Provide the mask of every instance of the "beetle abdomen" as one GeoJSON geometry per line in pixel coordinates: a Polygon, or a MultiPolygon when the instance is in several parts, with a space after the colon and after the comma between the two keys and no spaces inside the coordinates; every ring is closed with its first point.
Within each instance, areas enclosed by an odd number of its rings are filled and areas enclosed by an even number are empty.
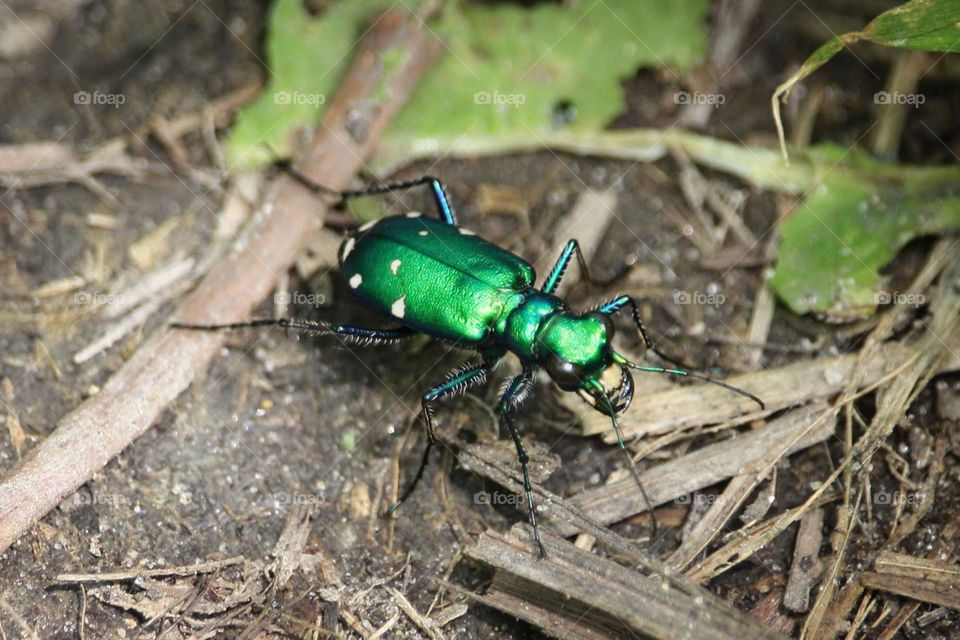
{"type": "Polygon", "coordinates": [[[343,243],[340,253],[341,270],[349,288],[367,306],[412,328],[438,337],[469,344],[479,344],[487,337],[503,311],[505,302],[513,293],[530,287],[536,278],[533,268],[520,258],[462,229],[432,218],[409,214],[383,219],[363,227],[343,243]]]}

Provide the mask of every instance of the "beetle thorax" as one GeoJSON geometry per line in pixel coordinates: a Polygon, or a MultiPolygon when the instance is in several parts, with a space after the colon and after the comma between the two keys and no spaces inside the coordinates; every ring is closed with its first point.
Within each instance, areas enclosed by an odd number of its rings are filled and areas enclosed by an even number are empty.
{"type": "Polygon", "coordinates": [[[531,361],[545,368],[554,380],[562,387],[570,390],[581,387],[585,375],[592,379],[610,364],[612,354],[610,343],[612,336],[612,326],[606,318],[597,313],[573,314],[560,299],[554,296],[537,292],[519,295],[506,312],[502,330],[507,347],[523,360],[531,361]]]}
{"type": "Polygon", "coordinates": [[[524,360],[537,361],[537,342],[545,327],[552,318],[566,312],[566,307],[563,302],[554,296],[540,293],[529,293],[527,294],[517,294],[509,304],[504,315],[503,334],[508,349],[524,360]]]}

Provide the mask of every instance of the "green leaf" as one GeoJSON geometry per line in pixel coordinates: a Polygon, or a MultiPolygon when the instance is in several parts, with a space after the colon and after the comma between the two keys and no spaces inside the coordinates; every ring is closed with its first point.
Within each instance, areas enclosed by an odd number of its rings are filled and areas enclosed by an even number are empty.
{"type": "Polygon", "coordinates": [[[859,33],[862,38],[885,46],[925,51],[944,52],[960,52],[960,0],[914,0],[881,14],[859,33]]]}
{"type": "MultiPolygon", "coordinates": [[[[321,18],[314,18],[306,11],[303,0],[277,0],[273,4],[268,17],[268,34],[265,44],[269,78],[263,91],[256,101],[240,110],[227,141],[228,164],[236,171],[264,165],[281,156],[289,156],[295,142],[295,134],[302,127],[314,124],[320,117],[345,73],[355,49],[363,21],[373,19],[376,13],[395,3],[385,0],[355,0],[333,3],[321,18]]],[[[418,3],[410,0],[411,9],[418,3]]]]}
{"type": "Polygon", "coordinates": [[[705,52],[703,26],[708,5],[701,1],[678,3],[667,0],[606,0],[602,2],[585,1],[566,7],[552,3],[541,3],[529,10],[509,3],[491,7],[477,4],[448,9],[439,27],[450,50],[416,90],[409,107],[402,112],[390,128],[387,138],[453,139],[461,135],[538,134],[554,129],[555,113],[559,103],[570,103],[577,114],[570,128],[599,130],[625,108],[622,80],[642,67],[665,66],[678,72],[691,68],[705,52]]]}
{"type": "Polygon", "coordinates": [[[779,102],[788,96],[794,85],[812,74],[841,50],[854,43],[864,40],[895,48],[940,52],[960,52],[960,0],[914,0],[882,13],[861,30],[834,37],[816,50],[790,78],[776,88],[771,100],[771,104],[784,158],[786,152],[779,102]]]}
{"type": "Polygon", "coordinates": [[[902,247],[915,237],[960,229],[960,167],[909,167],[878,164],[859,152],[853,152],[840,165],[819,167],[827,172],[790,217],[781,223],[782,240],[778,253],[778,260],[771,284],[783,301],[796,313],[816,312],[834,321],[847,321],[871,315],[878,304],[890,300],[879,270],[891,261],[902,247]]]}
{"type": "MultiPolygon", "coordinates": [[[[402,141],[407,145],[432,145],[437,148],[461,135],[539,135],[557,128],[556,108],[568,103],[576,117],[565,128],[573,130],[599,129],[625,108],[622,80],[642,67],[666,66],[679,75],[702,58],[706,50],[704,26],[708,8],[706,0],[688,0],[680,4],[671,0],[589,0],[570,4],[541,3],[529,9],[514,5],[447,2],[440,17],[430,23],[431,30],[443,39],[448,51],[423,80],[385,135],[385,143],[402,141]]],[[[354,0],[334,3],[321,17],[313,18],[304,11],[301,0],[277,0],[271,13],[266,49],[272,76],[261,98],[242,111],[228,141],[228,156],[233,166],[248,167],[270,160],[272,148],[285,155],[290,151],[294,131],[317,120],[324,109],[319,99],[329,99],[350,63],[356,38],[362,33],[361,25],[379,9],[394,4],[385,0],[354,0]]]]}

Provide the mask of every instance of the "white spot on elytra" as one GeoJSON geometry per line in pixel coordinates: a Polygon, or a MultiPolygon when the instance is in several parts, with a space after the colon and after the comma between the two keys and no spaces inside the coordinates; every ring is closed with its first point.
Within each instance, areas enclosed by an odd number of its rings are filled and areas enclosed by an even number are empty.
{"type": "Polygon", "coordinates": [[[410,212],[406,214],[407,219],[408,218],[416,218],[421,217],[422,214],[419,212],[410,212]]]}
{"type": "Polygon", "coordinates": [[[355,238],[351,236],[344,243],[341,255],[341,261],[345,261],[354,248],[355,242],[355,238]]]}
{"type": "Polygon", "coordinates": [[[470,229],[459,228],[459,233],[463,235],[469,236],[473,236],[476,235],[474,231],[468,230],[470,229]]]}
{"type": "Polygon", "coordinates": [[[405,299],[406,295],[404,295],[394,302],[391,307],[391,312],[394,316],[399,318],[403,318],[405,314],[405,299]]]}
{"type": "Polygon", "coordinates": [[[391,271],[393,275],[397,275],[398,270],[402,263],[400,259],[396,259],[391,262],[390,267],[391,271]]]}
{"type": "Polygon", "coordinates": [[[425,236],[429,235],[429,232],[427,230],[423,230],[417,233],[421,236],[425,236]]]}
{"type": "Polygon", "coordinates": [[[362,225],[359,229],[359,231],[366,231],[368,230],[375,225],[378,221],[379,220],[372,220],[362,225]]]}
{"type": "Polygon", "coordinates": [[[363,279],[361,274],[357,273],[352,276],[349,281],[350,286],[354,289],[357,289],[362,283],[363,279]]]}

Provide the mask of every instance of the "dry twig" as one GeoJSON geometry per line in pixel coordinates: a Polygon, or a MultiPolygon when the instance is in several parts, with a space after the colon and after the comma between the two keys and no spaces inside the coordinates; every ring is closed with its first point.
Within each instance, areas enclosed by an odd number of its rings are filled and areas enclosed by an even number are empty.
{"type": "Polygon", "coordinates": [[[784,606],[791,611],[800,612],[806,611],[809,607],[810,591],[819,576],[820,571],[819,550],[823,538],[822,531],[824,513],[823,509],[815,509],[807,513],[801,520],[795,546],[792,566],[783,600],[784,606]]]}
{"type": "Polygon", "coordinates": [[[486,595],[477,597],[480,601],[531,622],[555,638],[596,639],[614,637],[693,638],[735,639],[743,637],[777,637],[752,619],[719,598],[673,584],[659,574],[645,575],[583,550],[549,533],[542,537],[548,556],[542,559],[527,541],[531,533],[527,525],[519,525],[506,536],[487,530],[466,555],[495,569],[494,579],[486,595]]]}
{"type": "MultiPolygon", "coordinates": [[[[733,476],[749,473],[765,474],[780,458],[822,441],[833,434],[835,411],[820,403],[814,404],[786,414],[761,428],[700,449],[641,473],[641,479],[653,505],[657,506],[693,491],[707,487],[733,476]]],[[[631,476],[601,487],[590,489],[568,499],[569,503],[581,509],[593,519],[604,524],[617,522],[648,509],[631,476]]],[[[570,535],[574,532],[567,526],[557,525],[562,535],[570,535]]]]}
{"type": "MultiPolygon", "coordinates": [[[[74,491],[148,428],[164,408],[180,394],[215,355],[223,341],[222,334],[179,331],[161,328],[105,384],[102,390],[65,417],[47,439],[33,449],[0,480],[0,551],[5,549],[67,495],[74,491]]],[[[329,106],[316,137],[299,164],[305,173],[322,177],[324,183],[333,189],[345,188],[371,151],[383,129],[407,98],[414,85],[436,55],[440,44],[424,28],[421,19],[396,12],[387,14],[368,35],[335,99],[329,106]],[[388,51],[394,56],[399,49],[406,51],[402,64],[382,64],[381,55],[388,51]],[[362,103],[370,120],[360,127],[355,106],[362,103]]],[[[179,321],[193,323],[239,320],[246,317],[292,264],[309,234],[319,226],[318,203],[310,192],[283,177],[270,192],[270,203],[257,218],[236,252],[220,260],[175,314],[179,321]]]]}

